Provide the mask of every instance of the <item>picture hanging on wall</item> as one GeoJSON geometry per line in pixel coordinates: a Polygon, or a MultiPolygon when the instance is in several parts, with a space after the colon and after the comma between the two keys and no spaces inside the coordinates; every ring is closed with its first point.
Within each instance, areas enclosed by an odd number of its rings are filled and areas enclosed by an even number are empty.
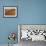
{"type": "Polygon", "coordinates": [[[4,17],[16,17],[17,15],[17,7],[11,7],[7,6],[5,7],[4,8],[4,17]]]}

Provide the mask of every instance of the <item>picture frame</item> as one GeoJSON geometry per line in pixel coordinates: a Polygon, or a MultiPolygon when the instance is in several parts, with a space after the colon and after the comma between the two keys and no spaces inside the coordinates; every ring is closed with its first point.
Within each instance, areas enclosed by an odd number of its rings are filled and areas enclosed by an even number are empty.
{"type": "Polygon", "coordinates": [[[4,17],[8,17],[12,18],[13,17],[17,17],[17,7],[15,6],[5,6],[3,9],[3,15],[4,17]]]}

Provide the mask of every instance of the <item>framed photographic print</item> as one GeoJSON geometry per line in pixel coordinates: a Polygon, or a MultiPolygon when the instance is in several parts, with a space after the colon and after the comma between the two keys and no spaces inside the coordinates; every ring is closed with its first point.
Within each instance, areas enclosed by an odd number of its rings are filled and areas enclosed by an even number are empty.
{"type": "Polygon", "coordinates": [[[14,7],[10,6],[12,7],[7,6],[5,7],[4,8],[4,12],[3,10],[4,14],[4,17],[16,17],[17,15],[17,7],[14,7]]]}

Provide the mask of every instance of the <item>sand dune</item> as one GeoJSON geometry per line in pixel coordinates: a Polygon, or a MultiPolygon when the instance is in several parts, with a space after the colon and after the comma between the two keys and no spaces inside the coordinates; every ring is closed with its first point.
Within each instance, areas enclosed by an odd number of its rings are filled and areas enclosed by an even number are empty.
{"type": "Polygon", "coordinates": [[[5,15],[12,16],[16,15],[16,10],[14,9],[5,9],[5,15]]]}

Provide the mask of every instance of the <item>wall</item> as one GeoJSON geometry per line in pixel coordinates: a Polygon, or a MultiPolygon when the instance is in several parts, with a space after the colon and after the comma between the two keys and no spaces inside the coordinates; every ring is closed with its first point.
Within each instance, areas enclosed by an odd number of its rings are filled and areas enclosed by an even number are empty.
{"type": "MultiPolygon", "coordinates": [[[[46,24],[46,0],[1,0],[0,3],[1,1],[0,6],[0,44],[7,44],[8,42],[7,35],[8,37],[9,32],[12,32],[10,31],[15,32],[17,33],[18,32],[17,27],[18,24],[46,24]],[[18,16],[15,18],[3,18],[3,6],[13,6],[11,5],[16,6],[17,6],[18,10],[18,16]],[[3,2],[3,3],[2,4],[2,2],[3,2]]],[[[17,44],[17,39],[16,42],[17,44]]]]}
{"type": "Polygon", "coordinates": [[[20,0],[19,7],[20,11],[19,14],[20,18],[20,22],[18,23],[24,24],[22,23],[27,24],[46,24],[46,20],[45,22],[46,16],[46,0],[20,0]]]}
{"type": "MultiPolygon", "coordinates": [[[[18,17],[16,18],[3,18],[3,7],[6,6],[16,6],[17,8],[17,0],[1,0],[0,3],[1,1],[0,6],[0,44],[7,44],[9,42],[8,37],[9,33],[12,32],[16,32],[16,36],[18,34],[17,31],[18,33],[17,29],[18,17]],[[3,3],[2,4],[2,2],[3,2],[3,3]]],[[[18,39],[17,37],[15,43],[19,43],[18,42],[17,38],[18,39]]]]}

